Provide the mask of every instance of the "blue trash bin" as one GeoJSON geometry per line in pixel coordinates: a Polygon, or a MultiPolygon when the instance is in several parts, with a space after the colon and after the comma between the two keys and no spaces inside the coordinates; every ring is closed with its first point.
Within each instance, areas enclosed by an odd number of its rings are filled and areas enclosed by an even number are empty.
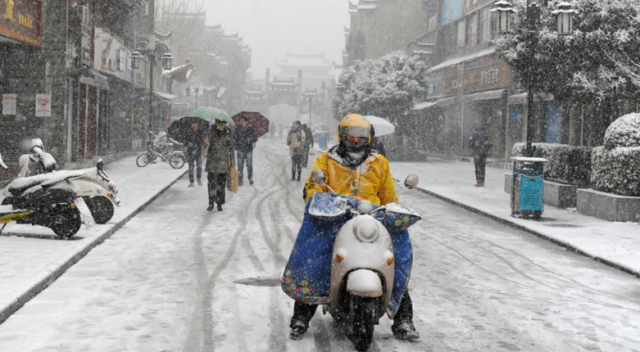
{"type": "Polygon", "coordinates": [[[511,196],[511,212],[512,216],[528,219],[540,219],[544,209],[543,199],[544,183],[544,163],[548,160],[541,158],[513,157],[513,180],[511,196]]]}

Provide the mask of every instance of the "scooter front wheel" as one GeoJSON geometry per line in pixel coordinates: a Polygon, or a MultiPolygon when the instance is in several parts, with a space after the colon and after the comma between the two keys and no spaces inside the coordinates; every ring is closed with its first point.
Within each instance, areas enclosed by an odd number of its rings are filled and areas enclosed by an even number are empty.
{"type": "Polygon", "coordinates": [[[376,298],[368,298],[354,297],[353,314],[354,319],[353,320],[352,334],[351,338],[357,351],[367,351],[371,345],[373,340],[375,324],[377,320],[376,303],[376,298]]]}
{"type": "Polygon", "coordinates": [[[85,201],[94,219],[97,224],[105,224],[110,221],[114,214],[115,210],[114,204],[107,197],[101,196],[95,196],[97,197],[90,198],[86,197],[85,201]]]}
{"type": "Polygon", "coordinates": [[[57,215],[49,227],[54,231],[55,234],[64,239],[68,239],[73,237],[80,230],[82,222],[81,218],[80,213],[77,209],[70,209],[66,211],[57,215]]]}
{"type": "Polygon", "coordinates": [[[151,160],[149,154],[150,153],[144,152],[137,157],[136,162],[137,166],[140,167],[144,167],[148,165],[149,164],[151,160]]]}

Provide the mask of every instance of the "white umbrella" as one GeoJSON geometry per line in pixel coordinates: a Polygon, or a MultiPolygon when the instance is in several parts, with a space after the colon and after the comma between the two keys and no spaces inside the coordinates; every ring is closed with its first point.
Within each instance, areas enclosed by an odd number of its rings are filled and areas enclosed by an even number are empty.
{"type": "Polygon", "coordinates": [[[392,123],[385,119],[380,117],[368,115],[364,117],[371,123],[375,130],[375,134],[377,137],[387,135],[394,133],[396,127],[392,123]]]}

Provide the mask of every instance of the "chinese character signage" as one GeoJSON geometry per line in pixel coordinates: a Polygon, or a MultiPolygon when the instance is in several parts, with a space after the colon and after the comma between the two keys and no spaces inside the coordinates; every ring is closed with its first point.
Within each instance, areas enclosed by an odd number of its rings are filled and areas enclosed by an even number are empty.
{"type": "Polygon", "coordinates": [[[51,98],[49,94],[36,94],[36,111],[35,116],[38,117],[50,117],[51,115],[51,98]]]}
{"type": "Polygon", "coordinates": [[[17,111],[17,95],[13,94],[3,94],[2,99],[2,115],[8,116],[12,115],[16,115],[17,111]]]}
{"type": "Polygon", "coordinates": [[[12,39],[21,42],[37,46],[42,45],[42,16],[43,2],[30,0],[0,0],[0,36],[12,39]]]}

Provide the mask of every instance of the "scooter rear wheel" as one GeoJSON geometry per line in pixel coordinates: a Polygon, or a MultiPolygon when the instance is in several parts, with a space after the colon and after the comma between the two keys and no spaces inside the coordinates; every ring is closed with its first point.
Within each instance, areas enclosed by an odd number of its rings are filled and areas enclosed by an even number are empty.
{"type": "Polygon", "coordinates": [[[113,216],[115,211],[114,204],[107,197],[101,196],[97,196],[92,198],[85,198],[85,202],[87,205],[94,219],[97,224],[105,224],[110,221],[113,216]]]}
{"type": "Polygon", "coordinates": [[[57,215],[49,227],[53,230],[55,234],[64,239],[68,239],[73,237],[80,230],[82,222],[81,218],[80,213],[77,209],[69,209],[57,215]]]}
{"type": "Polygon", "coordinates": [[[137,166],[140,167],[144,167],[148,165],[150,163],[151,159],[148,152],[144,152],[137,157],[136,162],[137,166]]]}
{"type": "Polygon", "coordinates": [[[354,298],[353,313],[354,320],[353,321],[352,334],[351,339],[354,344],[357,351],[367,351],[372,344],[375,324],[377,320],[376,303],[376,298],[359,298],[354,298]]]}

